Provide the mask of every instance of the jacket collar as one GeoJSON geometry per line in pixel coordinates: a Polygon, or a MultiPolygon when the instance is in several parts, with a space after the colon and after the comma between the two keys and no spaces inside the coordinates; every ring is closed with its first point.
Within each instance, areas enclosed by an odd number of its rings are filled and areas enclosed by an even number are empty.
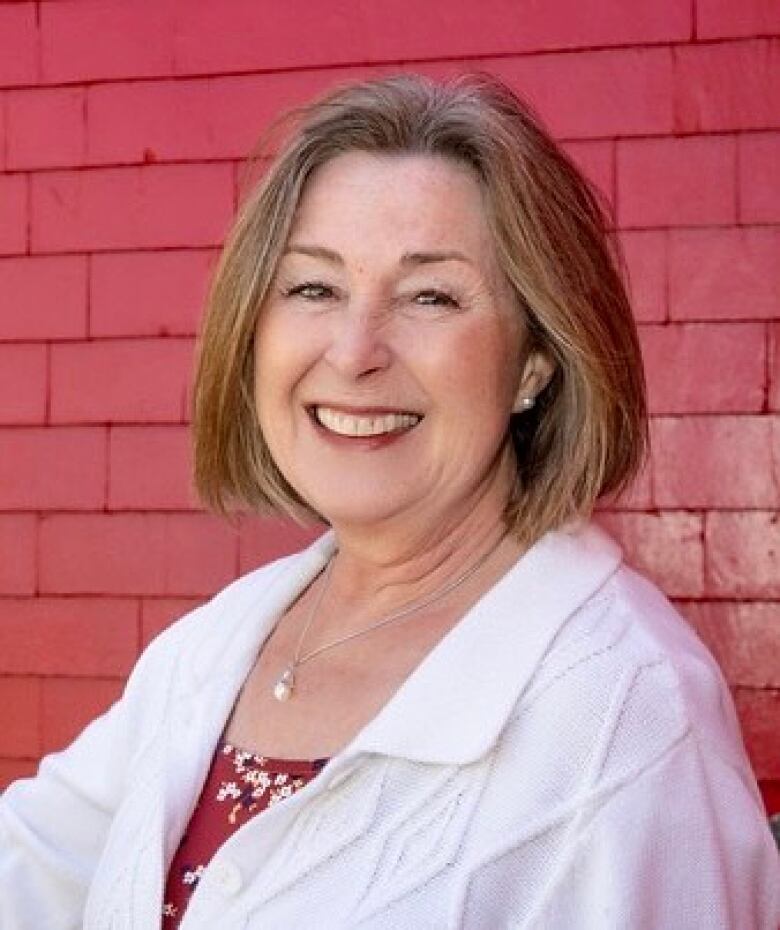
{"type": "Polygon", "coordinates": [[[202,609],[214,614],[214,622],[202,624],[199,637],[195,642],[184,671],[191,674],[190,687],[198,691],[206,689],[218,679],[235,682],[239,689],[254,663],[259,650],[280,617],[324,568],[335,549],[335,536],[329,531],[303,551],[260,568],[239,579],[221,592],[202,609]]]}
{"type": "Polygon", "coordinates": [[[426,763],[466,764],[481,758],[494,746],[517,703],[563,623],[597,591],[619,567],[622,551],[608,536],[591,524],[549,533],[526,552],[510,570],[433,649],[374,720],[358,736],[350,749],[401,756],[426,763]]]}
{"type": "MultiPolygon", "coordinates": [[[[424,763],[465,764],[481,758],[494,746],[518,701],[562,625],[614,574],[622,560],[621,550],[614,541],[593,524],[577,524],[547,534],[529,549],[496,585],[486,593],[427,656],[375,718],[370,721],[341,754],[347,758],[364,752],[403,757],[424,763]]],[[[218,676],[228,688],[224,700],[230,705],[276,620],[322,569],[336,546],[333,534],[328,532],[305,551],[237,582],[234,595],[224,603],[230,610],[218,650],[213,649],[214,627],[196,654],[192,665],[197,687],[204,688],[218,676]]]]}

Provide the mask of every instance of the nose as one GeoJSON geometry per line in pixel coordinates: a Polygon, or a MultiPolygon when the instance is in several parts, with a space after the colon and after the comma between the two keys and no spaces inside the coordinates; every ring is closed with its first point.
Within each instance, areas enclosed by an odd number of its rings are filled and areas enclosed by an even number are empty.
{"type": "Polygon", "coordinates": [[[327,362],[342,375],[353,380],[360,379],[370,374],[386,369],[391,362],[391,351],[386,339],[385,315],[349,309],[338,315],[334,321],[329,345],[325,355],[327,362]]]}

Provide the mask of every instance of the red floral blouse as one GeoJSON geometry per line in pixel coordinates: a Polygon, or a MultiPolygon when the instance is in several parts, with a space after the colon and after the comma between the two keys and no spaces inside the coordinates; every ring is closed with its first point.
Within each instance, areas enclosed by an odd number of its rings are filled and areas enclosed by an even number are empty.
{"type": "Polygon", "coordinates": [[[213,856],[223,843],[246,822],[267,808],[300,790],[319,773],[328,760],[305,761],[268,758],[219,742],[200,797],[169,869],[162,912],[162,930],[176,930],[201,876],[213,856]]]}

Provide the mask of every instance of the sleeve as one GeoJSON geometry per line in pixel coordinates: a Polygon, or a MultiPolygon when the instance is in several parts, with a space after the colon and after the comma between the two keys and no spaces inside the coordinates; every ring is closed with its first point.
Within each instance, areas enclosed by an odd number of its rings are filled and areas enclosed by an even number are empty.
{"type": "Polygon", "coordinates": [[[154,641],[136,664],[121,699],[87,727],[66,750],[44,757],[36,777],[15,782],[0,797],[0,928],[7,930],[74,930],[82,926],[82,915],[89,886],[115,813],[121,801],[133,757],[138,752],[163,703],[163,687],[170,677],[180,631],[178,624],[154,641]]]}
{"type": "Polygon", "coordinates": [[[749,773],[740,772],[689,734],[635,780],[621,787],[580,821],[566,861],[555,876],[528,927],[609,930],[629,927],[635,930],[776,930],[780,927],[780,860],[761,805],[748,783],[749,773]]]}

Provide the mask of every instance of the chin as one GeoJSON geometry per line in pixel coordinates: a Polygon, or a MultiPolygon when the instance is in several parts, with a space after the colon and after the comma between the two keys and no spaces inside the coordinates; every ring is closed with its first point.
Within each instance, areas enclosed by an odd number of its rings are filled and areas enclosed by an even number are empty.
{"type": "Polygon", "coordinates": [[[347,507],[332,507],[322,506],[318,508],[318,512],[322,514],[330,526],[337,530],[341,527],[369,527],[373,525],[379,525],[397,515],[404,508],[383,508],[375,506],[357,507],[353,506],[347,507]]]}
{"type": "Polygon", "coordinates": [[[307,494],[303,496],[317,512],[336,530],[341,526],[359,526],[363,527],[381,523],[392,518],[405,510],[413,510],[415,502],[411,500],[389,499],[386,494],[376,490],[360,489],[350,485],[348,479],[344,477],[341,480],[341,493],[338,499],[334,499],[333,493],[325,494],[307,494]]]}

